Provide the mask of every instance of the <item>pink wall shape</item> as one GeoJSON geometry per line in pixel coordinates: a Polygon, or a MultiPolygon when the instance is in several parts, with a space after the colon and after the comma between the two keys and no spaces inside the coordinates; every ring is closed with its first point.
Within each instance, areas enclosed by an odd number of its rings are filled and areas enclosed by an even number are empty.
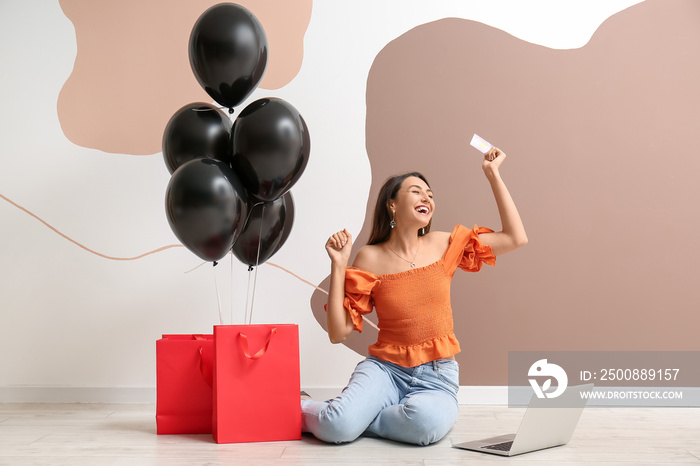
{"type": "MultiPolygon", "coordinates": [[[[437,206],[432,228],[449,232],[455,224],[501,226],[492,194],[480,168],[481,154],[468,145],[474,132],[502,148],[509,155],[501,171],[524,220],[530,243],[474,275],[458,271],[452,284],[455,331],[463,349],[459,356],[462,385],[507,385],[507,351],[524,350],[700,350],[697,332],[700,322],[697,265],[700,261],[700,245],[697,240],[700,161],[695,148],[700,111],[700,3],[692,0],[650,0],[618,13],[603,24],[585,47],[573,50],[554,50],[524,42],[504,32],[476,22],[451,18],[422,25],[393,40],[376,56],[367,81],[366,146],[373,173],[365,223],[355,242],[355,251],[366,242],[378,189],[388,176],[406,171],[421,170],[432,184],[437,206]]],[[[347,345],[362,355],[376,339],[376,331],[366,326],[363,335],[349,337],[347,345]]],[[[319,323],[325,326],[324,295],[317,291],[310,302],[319,323]]]]}
{"type": "MultiPolygon", "coordinates": [[[[85,0],[60,0],[65,15],[73,22],[76,32],[77,54],[73,71],[59,94],[57,107],[60,124],[67,138],[78,145],[111,153],[138,155],[154,154],[160,151],[163,130],[168,120],[177,109],[190,102],[211,100],[197,82],[190,68],[188,56],[188,43],[191,29],[198,17],[209,7],[219,2],[202,0],[175,3],[165,0],[108,0],[97,2],[85,0]]],[[[247,0],[236,2],[252,11],[261,22],[268,38],[270,54],[265,75],[260,84],[261,88],[276,89],[284,86],[296,76],[301,66],[303,55],[303,38],[310,19],[312,0],[247,0]]]]}

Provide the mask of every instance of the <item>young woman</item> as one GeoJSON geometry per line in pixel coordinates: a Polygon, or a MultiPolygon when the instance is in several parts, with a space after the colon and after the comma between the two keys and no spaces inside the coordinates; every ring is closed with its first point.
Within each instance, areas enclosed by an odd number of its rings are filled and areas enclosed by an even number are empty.
{"type": "Polygon", "coordinates": [[[429,184],[421,173],[409,173],[388,179],[381,190],[376,204],[371,235],[367,245],[359,249],[352,267],[347,267],[353,242],[347,229],[336,233],[327,240],[326,248],[332,264],[327,314],[328,331],[331,343],[343,342],[353,330],[362,331],[362,315],[376,309],[380,331],[377,342],[369,348],[370,356],[357,366],[348,385],[338,397],[327,402],[302,400],[302,428],[324,441],[335,443],[349,442],[362,435],[376,436],[413,444],[425,445],[441,440],[456,422],[458,415],[457,391],[459,386],[458,364],[453,356],[461,350],[454,334],[450,298],[450,281],[457,267],[474,272],[479,271],[483,262],[494,266],[495,258],[527,243],[526,233],[514,203],[498,171],[507,155],[494,147],[485,156],[482,167],[495,195],[503,229],[496,233],[487,228],[456,226],[452,232],[429,231],[435,204],[429,184]]]}

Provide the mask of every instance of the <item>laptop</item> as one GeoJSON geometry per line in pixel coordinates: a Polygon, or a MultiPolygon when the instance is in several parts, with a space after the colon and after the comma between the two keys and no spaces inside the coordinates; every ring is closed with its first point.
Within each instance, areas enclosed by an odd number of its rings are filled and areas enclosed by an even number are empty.
{"type": "Polygon", "coordinates": [[[516,434],[505,435],[461,443],[453,444],[453,447],[505,456],[512,456],[566,444],[571,438],[588,399],[580,393],[593,390],[593,384],[586,384],[577,386],[569,386],[564,393],[555,399],[540,399],[533,396],[529,404],[516,434]],[[557,407],[548,407],[556,400],[557,407]]]}

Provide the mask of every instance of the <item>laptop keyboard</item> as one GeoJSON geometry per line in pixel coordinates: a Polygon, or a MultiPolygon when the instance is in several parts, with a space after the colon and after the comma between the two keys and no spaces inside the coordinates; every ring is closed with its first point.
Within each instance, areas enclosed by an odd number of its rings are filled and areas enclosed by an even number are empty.
{"type": "Polygon", "coordinates": [[[513,441],[507,441],[509,442],[505,442],[491,445],[484,446],[481,448],[494,450],[507,452],[510,451],[511,447],[512,447],[513,441]]]}

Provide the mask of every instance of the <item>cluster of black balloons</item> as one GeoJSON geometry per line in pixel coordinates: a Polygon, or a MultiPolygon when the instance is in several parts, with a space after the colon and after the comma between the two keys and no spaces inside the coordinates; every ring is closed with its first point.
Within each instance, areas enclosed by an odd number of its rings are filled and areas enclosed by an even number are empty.
{"type": "MultiPolygon", "coordinates": [[[[290,190],[306,167],[311,149],[308,129],[302,117],[292,105],[280,98],[264,98],[247,105],[233,122],[221,109],[206,103],[193,103],[183,106],[172,116],[165,129],[163,137],[163,157],[172,176],[166,190],[166,214],[173,232],[188,249],[204,260],[217,261],[231,251],[242,262],[252,267],[266,261],[280,249],[291,231],[294,215],[294,205],[290,190]]],[[[206,10],[194,25],[189,41],[189,56],[192,69],[198,81],[213,99],[233,113],[233,108],[247,98],[257,86],[263,76],[267,61],[267,39],[260,23],[250,11],[234,3],[221,3],[206,10]]]]}

